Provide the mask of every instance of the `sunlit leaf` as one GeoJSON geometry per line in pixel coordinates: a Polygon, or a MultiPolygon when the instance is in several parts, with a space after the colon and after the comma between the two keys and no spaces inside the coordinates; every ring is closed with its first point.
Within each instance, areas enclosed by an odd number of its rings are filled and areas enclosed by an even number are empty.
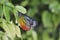
{"type": "Polygon", "coordinates": [[[12,39],[10,40],[14,40],[14,39],[17,34],[17,37],[21,38],[21,34],[20,30],[18,26],[14,25],[14,23],[12,22],[7,23],[4,19],[3,21],[3,27],[2,28],[6,31],[6,35],[12,39]]]}
{"type": "Polygon", "coordinates": [[[0,31],[0,39],[3,40],[8,40],[8,37],[7,36],[4,32],[0,31]]]}
{"type": "Polygon", "coordinates": [[[11,38],[11,40],[13,40],[15,36],[15,26],[13,24],[9,23],[7,23],[4,19],[3,22],[3,28],[6,32],[7,36],[11,38]]]}
{"type": "Polygon", "coordinates": [[[11,3],[7,2],[5,5],[11,8],[14,8],[14,5],[11,3]]]}
{"type": "Polygon", "coordinates": [[[57,1],[55,2],[54,2],[49,5],[49,9],[55,14],[60,14],[60,5],[57,1]]]}
{"type": "Polygon", "coordinates": [[[6,34],[2,37],[3,39],[4,40],[9,40],[6,34]]]}
{"type": "Polygon", "coordinates": [[[17,26],[15,26],[15,30],[17,37],[21,38],[21,32],[19,27],[17,26]]]}
{"type": "Polygon", "coordinates": [[[32,34],[33,40],[38,40],[38,38],[37,34],[33,29],[32,34]]]}
{"type": "Polygon", "coordinates": [[[17,10],[22,13],[25,14],[27,12],[25,8],[22,6],[17,6],[19,5],[15,6],[16,10],[17,10]]]}

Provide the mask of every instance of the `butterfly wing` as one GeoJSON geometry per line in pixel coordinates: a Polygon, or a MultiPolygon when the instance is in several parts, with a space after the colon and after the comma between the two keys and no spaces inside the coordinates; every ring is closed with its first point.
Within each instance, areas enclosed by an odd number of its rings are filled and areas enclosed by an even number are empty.
{"type": "Polygon", "coordinates": [[[25,18],[20,17],[19,22],[18,20],[20,27],[24,30],[30,30],[30,29],[29,25],[28,27],[25,20],[23,19],[25,18]]]}
{"type": "Polygon", "coordinates": [[[36,26],[36,21],[24,14],[20,14],[18,22],[20,26],[23,30],[29,30],[33,27],[36,26]]]}

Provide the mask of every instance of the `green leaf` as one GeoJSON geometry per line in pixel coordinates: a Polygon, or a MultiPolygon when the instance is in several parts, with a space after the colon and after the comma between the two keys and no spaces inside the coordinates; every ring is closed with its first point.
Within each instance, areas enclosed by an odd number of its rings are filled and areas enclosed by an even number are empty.
{"type": "Polygon", "coordinates": [[[23,40],[24,39],[28,38],[27,37],[27,36],[24,32],[22,35],[23,40]]]}
{"type": "Polygon", "coordinates": [[[2,38],[4,35],[4,34],[1,30],[0,33],[0,40],[2,40],[2,38]]]}
{"type": "Polygon", "coordinates": [[[2,22],[2,18],[0,18],[0,24],[2,22]]]}
{"type": "Polygon", "coordinates": [[[54,40],[54,39],[49,37],[49,33],[46,31],[44,31],[42,35],[43,39],[44,40],[54,40]]]}
{"type": "Polygon", "coordinates": [[[60,4],[59,4],[56,11],[59,16],[60,14],[60,4]]]}
{"type": "Polygon", "coordinates": [[[18,19],[18,11],[16,9],[12,9],[14,10],[12,11],[14,15],[16,20],[18,19]]]}
{"type": "Polygon", "coordinates": [[[16,10],[24,14],[27,12],[25,8],[22,6],[17,6],[19,5],[15,6],[16,10]]]}
{"type": "Polygon", "coordinates": [[[2,22],[2,18],[0,18],[0,27],[4,26],[3,25],[2,22]]]}
{"type": "Polygon", "coordinates": [[[2,18],[3,13],[3,9],[1,4],[0,6],[0,15],[2,18]]]}
{"type": "Polygon", "coordinates": [[[1,38],[4,34],[1,30],[0,32],[0,36],[1,38]]]}
{"type": "Polygon", "coordinates": [[[55,30],[60,22],[60,16],[59,18],[60,15],[58,15],[54,14],[52,17],[53,22],[55,26],[55,30]]]}
{"type": "Polygon", "coordinates": [[[32,34],[32,30],[26,32],[27,36],[30,36],[32,34]]]}
{"type": "Polygon", "coordinates": [[[60,40],[60,30],[59,32],[59,40],[60,40]]]}
{"type": "Polygon", "coordinates": [[[51,27],[53,26],[52,21],[52,17],[51,13],[47,12],[49,11],[44,11],[42,15],[42,19],[43,23],[46,28],[51,27]]]}
{"type": "Polygon", "coordinates": [[[20,5],[22,6],[26,6],[28,4],[29,0],[27,0],[23,1],[20,5]]]}
{"type": "Polygon", "coordinates": [[[32,8],[31,7],[28,11],[27,15],[31,17],[32,17],[36,14],[35,13],[39,12],[38,11],[36,7],[32,8]]]}
{"type": "Polygon", "coordinates": [[[42,0],[41,2],[44,4],[49,4],[54,2],[55,1],[57,0],[42,0]]]}
{"type": "Polygon", "coordinates": [[[3,12],[5,17],[7,21],[10,21],[10,14],[9,11],[10,13],[10,8],[7,6],[3,5],[3,12]]]}
{"type": "Polygon", "coordinates": [[[0,0],[0,4],[4,4],[5,3],[9,1],[7,0],[0,0]]]}
{"type": "Polygon", "coordinates": [[[30,6],[36,6],[41,2],[38,0],[31,0],[29,3],[30,6]]]}
{"type": "Polygon", "coordinates": [[[32,37],[28,37],[27,40],[32,40],[32,37]]]}

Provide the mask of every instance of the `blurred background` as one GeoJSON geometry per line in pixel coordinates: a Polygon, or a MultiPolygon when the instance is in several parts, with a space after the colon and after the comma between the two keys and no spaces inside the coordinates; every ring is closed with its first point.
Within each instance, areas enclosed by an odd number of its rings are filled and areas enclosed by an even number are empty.
{"type": "MultiPolygon", "coordinates": [[[[60,40],[60,0],[0,0],[0,40],[60,40]],[[18,5],[24,7],[25,9],[21,8],[21,7],[19,8],[24,9],[22,10],[23,14],[25,11],[23,11],[26,9],[27,13],[26,11],[26,16],[27,15],[32,18],[36,20],[38,24],[32,31],[32,29],[28,31],[25,31],[19,28],[15,23],[15,19],[17,19],[17,13],[16,15],[17,11],[14,9],[16,9],[15,6],[18,5]],[[13,16],[14,14],[14,18],[13,16]],[[12,21],[11,22],[11,20],[12,20],[12,21]]],[[[17,9],[19,9],[18,7],[17,9]]]]}

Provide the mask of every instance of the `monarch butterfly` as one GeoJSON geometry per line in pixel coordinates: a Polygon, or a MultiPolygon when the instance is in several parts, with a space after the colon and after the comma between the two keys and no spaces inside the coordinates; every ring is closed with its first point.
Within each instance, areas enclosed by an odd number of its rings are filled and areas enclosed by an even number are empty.
{"type": "Polygon", "coordinates": [[[27,30],[29,30],[37,25],[37,22],[25,14],[23,14],[20,12],[18,12],[18,18],[19,16],[18,23],[20,27],[21,28],[26,31],[27,30]]]}

